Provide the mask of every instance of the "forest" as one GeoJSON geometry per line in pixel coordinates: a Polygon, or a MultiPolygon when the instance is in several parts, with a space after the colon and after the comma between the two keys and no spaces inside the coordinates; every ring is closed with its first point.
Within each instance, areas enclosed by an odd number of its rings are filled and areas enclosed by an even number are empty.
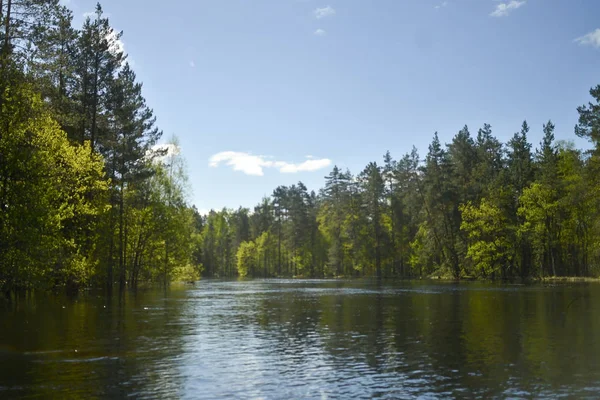
{"type": "Polygon", "coordinates": [[[225,209],[202,215],[190,204],[185,162],[179,154],[177,138],[161,146],[162,133],[120,42],[122,32],[115,31],[98,3],[94,16],[88,16],[80,28],[73,27],[73,13],[57,0],[0,0],[0,287],[5,294],[33,288],[75,291],[88,287],[125,288],[151,282],[166,284],[173,280],[193,281],[203,277],[347,277],[485,279],[507,280],[562,276],[598,276],[600,272],[600,86],[590,89],[591,102],[578,107],[579,119],[573,134],[589,140],[591,150],[576,149],[571,142],[556,142],[553,122],[532,128],[525,121],[507,144],[499,142],[488,123],[472,134],[466,125],[446,144],[441,143],[436,132],[424,158],[415,149],[395,160],[388,151],[379,164],[372,161],[357,175],[334,166],[320,191],[309,191],[303,183],[278,187],[253,208],[225,209]],[[531,128],[543,130],[543,141],[534,147],[527,139],[531,128]]]}
{"type": "Polygon", "coordinates": [[[193,244],[196,239],[194,210],[187,202],[187,187],[184,162],[178,154],[176,139],[166,146],[156,145],[163,134],[156,125],[153,112],[142,95],[142,88],[120,44],[121,33],[112,28],[99,4],[94,15],[86,18],[80,29],[74,29],[72,12],[56,0],[0,0],[1,21],[0,104],[0,288],[6,293],[34,288],[75,291],[89,286],[136,287],[139,282],[167,282],[180,276],[194,276],[191,260],[193,244]]]}
{"type": "Polygon", "coordinates": [[[579,107],[579,121],[574,133],[590,140],[595,148],[589,151],[578,150],[569,142],[555,142],[554,135],[555,125],[550,121],[543,125],[543,139],[535,150],[528,141],[529,125],[524,121],[520,129],[505,145],[495,138],[490,125],[486,124],[472,136],[467,125],[457,133],[449,144],[443,145],[435,133],[424,159],[420,158],[416,147],[396,161],[387,151],[380,165],[372,161],[357,175],[334,166],[319,193],[309,192],[304,184],[278,187],[251,211],[247,209],[213,211],[201,221],[201,245],[196,254],[206,276],[243,276],[264,277],[283,276],[328,277],[439,278],[458,279],[523,280],[565,276],[596,277],[600,271],[600,206],[598,192],[598,140],[600,132],[600,85],[590,91],[597,103],[579,107]]]}

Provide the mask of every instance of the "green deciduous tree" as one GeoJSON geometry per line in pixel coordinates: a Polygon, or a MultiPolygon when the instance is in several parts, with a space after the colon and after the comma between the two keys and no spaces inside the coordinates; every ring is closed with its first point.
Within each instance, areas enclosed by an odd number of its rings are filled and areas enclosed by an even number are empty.
{"type": "Polygon", "coordinates": [[[100,157],[90,154],[88,145],[71,145],[57,123],[44,111],[40,99],[25,86],[11,88],[6,96],[0,121],[0,151],[3,161],[0,165],[0,236],[0,285],[5,291],[42,286],[68,285],[72,288],[86,283],[92,272],[93,263],[87,242],[88,238],[80,233],[92,228],[97,216],[104,212],[103,195],[107,188],[100,157]]]}
{"type": "Polygon", "coordinates": [[[494,278],[498,277],[507,278],[512,259],[510,226],[502,209],[490,199],[483,198],[477,206],[470,202],[461,206],[462,218],[461,230],[467,233],[469,241],[467,256],[473,261],[475,273],[480,276],[494,278]]]}

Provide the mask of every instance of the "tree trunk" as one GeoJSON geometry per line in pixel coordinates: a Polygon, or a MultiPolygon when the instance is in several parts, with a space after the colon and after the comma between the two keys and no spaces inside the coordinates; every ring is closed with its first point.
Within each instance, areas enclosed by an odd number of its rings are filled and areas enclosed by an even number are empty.
{"type": "Polygon", "coordinates": [[[3,0],[0,0],[0,24],[2,20],[4,15],[3,12],[3,0]]]}
{"type": "Polygon", "coordinates": [[[278,276],[281,277],[281,238],[282,234],[281,231],[281,218],[279,219],[278,236],[278,276]]]}
{"type": "Polygon", "coordinates": [[[394,204],[393,195],[394,191],[393,186],[393,179],[390,179],[390,203],[391,225],[392,259],[392,274],[395,275],[397,274],[397,256],[396,245],[395,224],[395,219],[394,204]]]}
{"type": "Polygon", "coordinates": [[[264,263],[263,270],[264,268],[264,272],[263,274],[265,279],[267,276],[267,249],[265,249],[264,252],[264,263]]]}
{"type": "Polygon", "coordinates": [[[558,276],[556,275],[555,260],[554,253],[552,248],[550,248],[549,254],[550,254],[552,270],[553,272],[553,276],[558,276]]]}
{"type": "Polygon", "coordinates": [[[123,289],[125,288],[126,280],[124,260],[124,255],[125,251],[124,244],[124,192],[123,194],[124,186],[122,178],[121,180],[120,188],[119,209],[119,280],[120,288],[123,289]]]}
{"type": "Polygon", "coordinates": [[[167,284],[168,274],[168,269],[169,253],[169,249],[168,240],[165,240],[165,253],[164,272],[164,285],[166,289],[167,284]]]}
{"type": "Polygon", "coordinates": [[[92,122],[90,136],[90,142],[92,154],[94,152],[96,141],[97,117],[97,113],[99,98],[98,92],[99,68],[99,56],[96,52],[94,68],[94,92],[92,108],[92,122]]]}
{"type": "Polygon", "coordinates": [[[88,56],[84,57],[85,63],[85,72],[82,77],[83,80],[82,85],[82,108],[83,106],[81,117],[80,130],[81,128],[80,139],[81,145],[83,145],[85,141],[85,132],[87,123],[88,109],[88,76],[87,72],[88,68],[88,61],[87,57],[88,56]]]}
{"type": "Polygon", "coordinates": [[[108,260],[107,265],[107,287],[109,290],[112,289],[113,283],[113,266],[114,244],[114,234],[113,230],[114,224],[114,212],[110,209],[109,230],[108,234],[110,235],[109,248],[108,260]]]}
{"type": "MultiPolygon", "coordinates": [[[[4,43],[2,51],[2,56],[0,57],[1,67],[0,71],[2,74],[2,84],[0,88],[0,110],[5,99],[4,98],[5,90],[8,85],[9,67],[8,67],[10,44],[10,23],[12,0],[8,0],[7,6],[7,10],[5,20],[5,34],[4,43]]],[[[3,5],[1,0],[0,1],[0,16],[2,15],[3,5]]]]}
{"type": "MultiPolygon", "coordinates": [[[[10,22],[11,14],[12,0],[7,0],[7,10],[5,20],[5,34],[3,52],[3,67],[5,67],[8,61],[10,49],[10,22]]],[[[1,3],[0,5],[0,11],[1,9],[1,3]]]]}

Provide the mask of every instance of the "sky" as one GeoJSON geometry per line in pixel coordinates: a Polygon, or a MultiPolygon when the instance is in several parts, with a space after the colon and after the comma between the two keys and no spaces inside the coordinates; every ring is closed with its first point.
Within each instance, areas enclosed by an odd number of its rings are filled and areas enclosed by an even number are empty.
{"type": "MultiPolygon", "coordinates": [[[[526,119],[531,127],[530,140],[536,147],[542,136],[542,124],[550,119],[555,123],[557,140],[573,140],[579,148],[588,144],[574,135],[578,106],[590,102],[589,89],[600,84],[600,0],[280,0],[173,0],[168,2],[149,0],[106,0],[101,3],[114,28],[125,31],[121,41],[132,65],[142,83],[145,97],[154,110],[165,141],[176,135],[186,162],[190,185],[190,202],[202,211],[242,206],[251,208],[278,185],[290,185],[302,180],[310,190],[319,190],[334,164],[358,174],[370,161],[380,161],[388,149],[396,160],[416,146],[423,158],[435,131],[445,144],[466,124],[474,136],[483,123],[491,123],[494,135],[505,143],[526,119]]],[[[81,25],[85,14],[94,10],[95,0],[64,0],[74,12],[76,27],[81,25]]]]}

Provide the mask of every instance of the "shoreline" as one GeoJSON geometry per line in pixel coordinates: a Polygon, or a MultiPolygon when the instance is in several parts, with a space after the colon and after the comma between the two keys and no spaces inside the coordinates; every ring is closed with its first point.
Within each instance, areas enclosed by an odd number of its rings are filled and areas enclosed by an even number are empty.
{"type": "MultiPolygon", "coordinates": [[[[388,278],[381,278],[381,282],[395,282],[404,281],[408,282],[423,281],[423,282],[430,281],[453,282],[457,283],[466,282],[480,282],[489,283],[510,284],[545,283],[549,282],[560,283],[595,282],[600,283],[600,277],[549,276],[547,277],[532,277],[524,279],[516,276],[513,280],[491,279],[468,277],[462,277],[458,279],[448,276],[425,276],[427,277],[399,278],[394,277],[388,278]]],[[[173,281],[172,284],[193,285],[198,282],[216,280],[226,280],[230,281],[245,280],[282,280],[312,280],[331,281],[348,280],[352,281],[367,280],[377,280],[377,277],[343,277],[345,276],[313,278],[299,276],[292,277],[271,277],[267,278],[259,277],[245,277],[241,278],[237,277],[221,278],[217,277],[211,278],[203,278],[193,282],[185,281],[173,281]]]]}

